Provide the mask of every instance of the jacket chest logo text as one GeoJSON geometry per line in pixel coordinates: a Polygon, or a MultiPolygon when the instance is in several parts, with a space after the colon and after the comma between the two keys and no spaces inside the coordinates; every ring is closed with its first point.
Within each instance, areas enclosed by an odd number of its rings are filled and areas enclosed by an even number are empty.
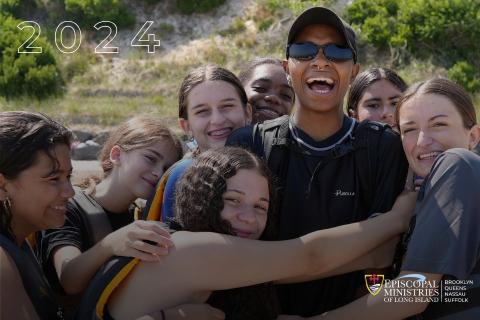
{"type": "Polygon", "coordinates": [[[351,197],[355,196],[355,192],[343,191],[339,189],[337,189],[334,193],[335,196],[347,197],[351,197]]]}

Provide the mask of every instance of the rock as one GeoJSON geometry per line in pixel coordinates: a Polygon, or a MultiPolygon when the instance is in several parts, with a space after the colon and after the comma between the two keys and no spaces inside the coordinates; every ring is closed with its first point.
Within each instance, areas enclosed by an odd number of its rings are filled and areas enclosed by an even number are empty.
{"type": "Polygon", "coordinates": [[[72,131],[75,137],[75,139],[81,142],[84,142],[93,138],[93,135],[89,132],[81,130],[74,130],[72,131]]]}
{"type": "Polygon", "coordinates": [[[106,141],[109,138],[110,132],[106,130],[104,131],[100,131],[92,140],[102,146],[104,145],[106,141]]]}
{"type": "Polygon", "coordinates": [[[73,148],[72,153],[72,159],[75,160],[96,160],[101,149],[101,146],[97,143],[91,140],[88,140],[85,142],[80,143],[73,148]]]}

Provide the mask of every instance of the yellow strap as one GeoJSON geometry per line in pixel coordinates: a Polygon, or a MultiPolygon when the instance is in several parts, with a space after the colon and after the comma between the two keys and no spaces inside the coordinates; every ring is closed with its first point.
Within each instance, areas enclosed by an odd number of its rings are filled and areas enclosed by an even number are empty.
{"type": "Polygon", "coordinates": [[[118,272],[115,276],[105,288],[102,293],[96,305],[96,315],[98,319],[103,319],[105,307],[110,297],[113,292],[131,272],[135,266],[140,262],[138,258],[133,259],[118,272]]]}

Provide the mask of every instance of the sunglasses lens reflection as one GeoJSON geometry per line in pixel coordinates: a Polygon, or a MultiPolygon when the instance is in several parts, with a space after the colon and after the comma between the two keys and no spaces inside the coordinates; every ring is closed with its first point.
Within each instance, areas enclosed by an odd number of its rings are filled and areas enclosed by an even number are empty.
{"type": "Polygon", "coordinates": [[[300,60],[311,60],[317,55],[319,50],[322,49],[325,56],[328,60],[335,61],[345,61],[353,59],[353,53],[350,48],[342,47],[335,44],[320,45],[316,45],[312,43],[295,43],[290,45],[288,49],[289,57],[300,60]]]}

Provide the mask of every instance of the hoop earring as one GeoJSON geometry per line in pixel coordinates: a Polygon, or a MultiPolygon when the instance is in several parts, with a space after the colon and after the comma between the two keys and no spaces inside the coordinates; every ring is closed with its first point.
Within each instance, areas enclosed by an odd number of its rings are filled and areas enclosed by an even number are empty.
{"type": "Polygon", "coordinates": [[[7,196],[5,200],[3,201],[2,202],[3,207],[5,211],[6,212],[10,212],[11,210],[11,201],[9,197],[7,196]]]}

